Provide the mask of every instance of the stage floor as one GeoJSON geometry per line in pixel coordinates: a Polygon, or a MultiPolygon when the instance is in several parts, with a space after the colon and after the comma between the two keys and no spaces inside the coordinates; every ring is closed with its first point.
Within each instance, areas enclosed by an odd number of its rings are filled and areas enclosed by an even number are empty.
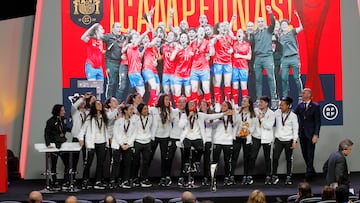
{"type": "MultiPolygon", "coordinates": [[[[149,188],[144,188],[138,187],[130,189],[124,189],[120,188],[109,190],[97,190],[93,189],[89,190],[85,190],[73,193],[65,192],[58,192],[50,194],[43,194],[43,198],[47,200],[51,200],[61,203],[69,195],[76,195],[80,199],[90,200],[93,202],[97,202],[103,198],[108,193],[113,194],[116,198],[126,200],[130,203],[137,199],[142,198],[145,194],[150,194],[154,197],[160,199],[165,203],[171,198],[180,197],[182,192],[186,190],[189,190],[195,194],[199,201],[206,200],[210,200],[223,203],[228,202],[246,202],[248,195],[255,189],[259,189],[264,192],[267,198],[267,202],[279,202],[280,198],[284,203],[287,197],[297,193],[297,187],[298,183],[303,181],[304,174],[295,174],[293,177],[293,185],[284,185],[285,176],[280,174],[280,182],[276,185],[264,185],[264,176],[254,176],[254,184],[250,185],[242,185],[239,183],[233,186],[223,186],[223,177],[218,178],[218,186],[216,192],[211,192],[209,186],[205,187],[202,186],[198,188],[186,189],[178,187],[175,180],[173,180],[173,184],[169,187],[161,187],[156,184],[160,181],[157,179],[152,179],[153,186],[149,188]]],[[[45,180],[18,180],[16,181],[11,181],[7,193],[0,194],[0,200],[14,200],[23,202],[27,202],[27,196],[31,190],[42,190],[45,186],[45,180]]],[[[325,184],[325,179],[323,174],[319,174],[315,179],[310,182],[314,196],[321,194],[322,189],[325,184]]],[[[360,187],[360,173],[351,173],[351,186],[355,191],[357,193],[360,187]]],[[[200,180],[196,180],[195,184],[200,185],[200,180]]],[[[237,177],[237,182],[240,182],[241,176],[237,177]]]]}

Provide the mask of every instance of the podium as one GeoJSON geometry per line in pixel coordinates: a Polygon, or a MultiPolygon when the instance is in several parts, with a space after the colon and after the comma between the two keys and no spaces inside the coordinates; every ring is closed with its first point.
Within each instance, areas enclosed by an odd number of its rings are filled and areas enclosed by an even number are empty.
{"type": "Polygon", "coordinates": [[[39,192],[44,193],[54,193],[55,191],[50,189],[50,176],[55,174],[52,174],[49,166],[49,162],[51,155],[51,153],[58,152],[69,152],[69,170],[68,172],[70,176],[70,188],[69,192],[77,192],[76,188],[74,186],[74,182],[72,174],[74,174],[73,170],[72,161],[72,156],[73,152],[77,152],[80,151],[81,147],[78,142],[66,142],[62,144],[60,149],[55,148],[54,144],[52,142],[51,144],[54,148],[48,148],[45,143],[38,143],[34,146],[37,151],[41,153],[45,153],[45,172],[42,174],[45,175],[46,180],[46,184],[44,189],[39,192]]]}

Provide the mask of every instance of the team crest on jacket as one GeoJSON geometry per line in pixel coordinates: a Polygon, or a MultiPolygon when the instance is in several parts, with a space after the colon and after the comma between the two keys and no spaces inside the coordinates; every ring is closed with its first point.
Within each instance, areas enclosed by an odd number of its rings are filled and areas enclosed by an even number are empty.
{"type": "Polygon", "coordinates": [[[69,0],[70,4],[70,16],[73,22],[81,27],[85,28],[89,28],[90,26],[96,22],[100,22],[102,20],[103,16],[103,10],[104,4],[103,0],[69,0]]]}

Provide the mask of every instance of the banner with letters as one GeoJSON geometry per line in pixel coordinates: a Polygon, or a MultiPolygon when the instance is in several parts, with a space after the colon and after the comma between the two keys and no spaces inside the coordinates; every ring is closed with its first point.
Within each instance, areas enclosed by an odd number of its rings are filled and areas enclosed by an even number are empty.
{"type": "MultiPolygon", "coordinates": [[[[298,11],[303,27],[303,31],[296,35],[298,44],[301,67],[300,72],[303,86],[311,88],[313,92],[313,100],[321,105],[322,125],[343,125],[342,63],[340,11],[340,0],[320,0],[316,1],[310,0],[63,0],[62,5],[62,68],[63,102],[68,110],[77,95],[90,91],[104,102],[107,80],[105,63],[102,67],[105,78],[101,81],[86,80],[85,63],[87,55],[86,45],[80,38],[87,28],[97,22],[102,25],[106,33],[110,32],[113,22],[120,22],[124,34],[130,28],[142,33],[149,27],[143,15],[149,13],[150,9],[154,8],[152,23],[156,28],[161,21],[167,25],[170,17],[170,9],[174,9],[173,26],[178,26],[182,20],[188,21],[189,27],[197,28],[199,24],[199,16],[203,14],[207,16],[210,25],[225,21],[229,22],[234,14],[236,18],[231,29],[235,34],[238,29],[246,30],[246,23],[250,21],[256,24],[258,18],[263,17],[267,25],[271,23],[265,7],[270,4],[276,20],[288,19],[291,28],[299,27],[299,23],[293,11],[298,11]]],[[[295,82],[290,71],[289,78],[290,96],[294,98],[295,105],[298,99],[295,82]]],[[[270,96],[265,76],[263,94],[270,96]]],[[[249,87],[249,95],[253,96],[251,87],[249,87]]],[[[170,31],[167,26],[166,32],[170,31]]]]}

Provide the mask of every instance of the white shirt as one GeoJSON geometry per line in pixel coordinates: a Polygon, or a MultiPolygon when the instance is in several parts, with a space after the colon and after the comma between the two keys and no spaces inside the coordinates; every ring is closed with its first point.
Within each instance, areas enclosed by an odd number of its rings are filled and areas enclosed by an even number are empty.
{"type": "Polygon", "coordinates": [[[281,141],[291,141],[289,140],[297,141],[298,137],[298,128],[299,128],[297,115],[290,110],[286,113],[282,113],[280,109],[279,109],[275,111],[275,119],[276,123],[275,132],[275,138],[277,138],[281,141]]]}
{"type": "Polygon", "coordinates": [[[263,144],[267,144],[273,142],[274,138],[274,131],[275,115],[273,111],[269,108],[264,112],[263,113],[260,109],[256,108],[255,111],[255,112],[257,116],[255,128],[255,130],[252,136],[258,139],[261,139],[261,143],[263,144]],[[259,114],[263,114],[263,117],[259,120],[258,118],[259,114]]]}

